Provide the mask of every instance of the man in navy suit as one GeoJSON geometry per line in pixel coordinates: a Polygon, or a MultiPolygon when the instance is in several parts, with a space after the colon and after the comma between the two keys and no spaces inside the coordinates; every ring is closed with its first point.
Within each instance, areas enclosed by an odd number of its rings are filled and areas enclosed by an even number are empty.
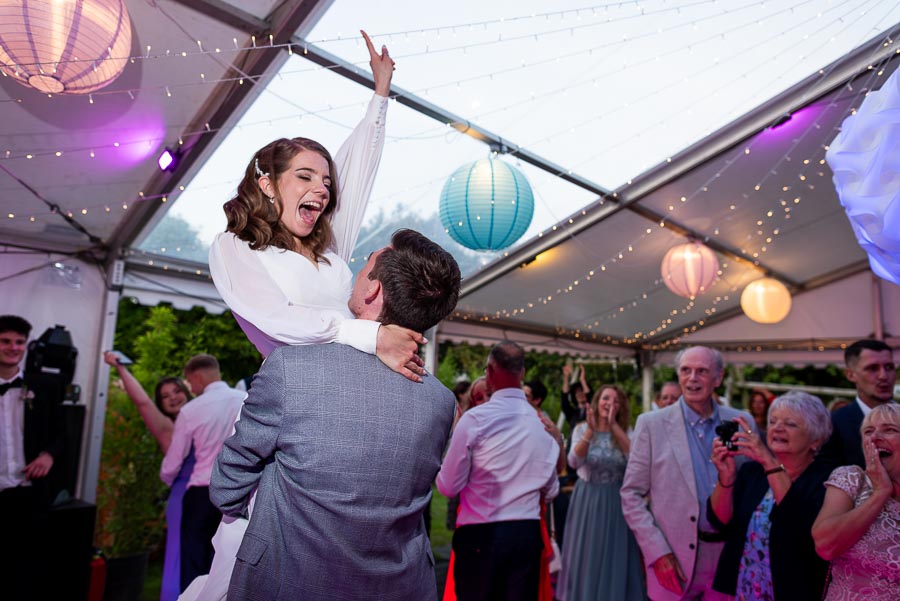
{"type": "Polygon", "coordinates": [[[838,410],[832,415],[833,429],[832,436],[823,448],[821,456],[837,466],[854,464],[865,468],[860,429],[863,419],[874,407],[893,401],[893,392],[896,376],[896,366],[893,359],[892,350],[884,341],[865,339],[854,343],[845,350],[845,376],[856,386],[857,394],[855,402],[838,410]]]}

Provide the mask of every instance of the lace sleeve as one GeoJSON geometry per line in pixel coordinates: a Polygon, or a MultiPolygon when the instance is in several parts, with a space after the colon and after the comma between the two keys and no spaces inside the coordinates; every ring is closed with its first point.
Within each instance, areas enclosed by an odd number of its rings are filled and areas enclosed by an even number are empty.
{"type": "Polygon", "coordinates": [[[857,466],[853,465],[840,467],[834,470],[825,483],[825,486],[831,486],[845,492],[851,499],[855,500],[858,496],[865,481],[865,474],[862,469],[857,466]]]}

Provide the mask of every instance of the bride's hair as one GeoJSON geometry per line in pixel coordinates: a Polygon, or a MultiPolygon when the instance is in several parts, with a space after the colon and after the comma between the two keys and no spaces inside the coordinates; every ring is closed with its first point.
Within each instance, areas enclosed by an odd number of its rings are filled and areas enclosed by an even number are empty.
{"type": "Polygon", "coordinates": [[[303,247],[310,251],[316,261],[330,262],[322,255],[333,245],[333,234],[330,219],[338,204],[339,196],[337,172],[331,154],[319,143],[305,138],[281,138],[270,143],[255,153],[248,164],[243,178],[238,187],[236,196],[223,205],[227,218],[227,230],[248,243],[253,250],[264,250],[270,246],[293,251],[297,251],[294,236],[281,222],[282,202],[277,184],[279,176],[289,169],[291,162],[297,154],[304,150],[315,152],[327,160],[332,182],[328,186],[330,198],[311,233],[301,240],[303,247]],[[277,192],[271,201],[263,192],[258,183],[260,176],[268,176],[277,192]]]}

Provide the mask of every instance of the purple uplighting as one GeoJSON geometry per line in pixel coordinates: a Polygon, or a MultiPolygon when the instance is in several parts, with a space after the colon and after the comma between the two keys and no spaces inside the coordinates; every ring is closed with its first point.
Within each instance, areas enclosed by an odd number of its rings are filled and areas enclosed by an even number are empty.
{"type": "Polygon", "coordinates": [[[780,142],[792,139],[803,135],[806,130],[813,125],[822,112],[820,106],[814,104],[802,108],[783,116],[757,135],[757,140],[762,141],[780,142]]]}
{"type": "Polygon", "coordinates": [[[175,155],[170,149],[166,148],[158,158],[158,163],[159,167],[162,171],[166,171],[174,168],[175,160],[175,155]]]}

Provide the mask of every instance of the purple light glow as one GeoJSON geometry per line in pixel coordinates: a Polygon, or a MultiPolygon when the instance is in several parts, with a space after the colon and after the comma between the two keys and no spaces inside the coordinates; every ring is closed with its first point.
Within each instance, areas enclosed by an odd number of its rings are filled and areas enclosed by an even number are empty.
{"type": "Polygon", "coordinates": [[[159,167],[162,171],[166,171],[174,164],[175,158],[171,151],[167,147],[158,158],[158,163],[159,167]]]}
{"type": "Polygon", "coordinates": [[[799,109],[780,119],[776,123],[762,131],[757,135],[756,140],[763,143],[767,142],[780,143],[794,139],[801,135],[810,127],[820,115],[822,107],[814,104],[799,109]]]}

